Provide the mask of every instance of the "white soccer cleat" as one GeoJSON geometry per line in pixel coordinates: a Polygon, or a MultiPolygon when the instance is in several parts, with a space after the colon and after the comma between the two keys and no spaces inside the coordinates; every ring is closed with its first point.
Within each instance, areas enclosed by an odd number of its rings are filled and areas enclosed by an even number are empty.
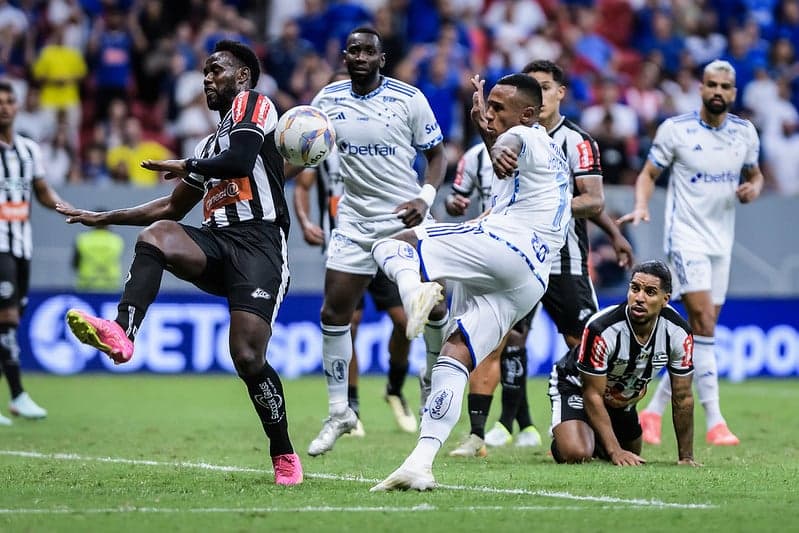
{"type": "Polygon", "coordinates": [[[542,444],[542,440],[540,434],[536,428],[531,425],[520,432],[517,436],[515,442],[515,446],[520,447],[537,447],[542,444]]]}
{"type": "Polygon", "coordinates": [[[400,429],[405,432],[410,433],[415,433],[417,430],[417,424],[416,419],[408,407],[406,401],[402,396],[386,394],[385,399],[389,406],[400,429]]]}
{"type": "Polygon", "coordinates": [[[12,424],[12,420],[1,413],[0,414],[0,426],[11,426],[12,424]]]}
{"type": "Polygon", "coordinates": [[[513,439],[512,435],[501,422],[497,421],[492,429],[485,434],[485,442],[488,446],[497,447],[505,446],[511,443],[513,439]]]}
{"type": "Polygon", "coordinates": [[[449,453],[450,456],[455,457],[476,457],[483,458],[487,456],[487,450],[483,439],[474,434],[469,434],[467,438],[456,448],[449,453]]]}
{"type": "Polygon", "coordinates": [[[47,417],[47,411],[34,402],[28,394],[27,392],[23,392],[9,403],[9,411],[14,415],[29,419],[39,419],[47,417]]]}
{"type": "Polygon", "coordinates": [[[444,297],[443,292],[443,287],[439,284],[435,282],[424,282],[413,293],[410,297],[408,303],[403,302],[407,318],[406,335],[408,339],[413,339],[423,333],[424,327],[428,320],[428,315],[438,302],[442,301],[444,297]]]}
{"type": "Polygon", "coordinates": [[[347,407],[346,411],[340,415],[328,417],[324,422],[321,430],[317,437],[310,443],[308,450],[308,454],[312,456],[317,456],[332,450],[337,439],[344,434],[349,432],[357,427],[358,422],[358,418],[356,414],[351,408],[347,407]]]}
{"type": "Polygon", "coordinates": [[[398,490],[412,490],[425,491],[435,489],[436,483],[430,468],[419,467],[412,465],[404,464],[385,479],[370,489],[370,492],[376,492],[398,490]]]}
{"type": "Polygon", "coordinates": [[[360,419],[358,419],[356,426],[350,431],[343,434],[342,436],[347,437],[352,437],[361,438],[365,437],[365,429],[360,419]]]}

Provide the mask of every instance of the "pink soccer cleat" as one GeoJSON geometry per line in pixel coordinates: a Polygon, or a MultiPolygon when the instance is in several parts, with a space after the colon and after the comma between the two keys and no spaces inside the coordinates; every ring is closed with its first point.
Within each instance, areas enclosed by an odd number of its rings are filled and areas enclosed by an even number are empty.
{"type": "Polygon", "coordinates": [[[657,445],[661,445],[661,415],[656,414],[656,413],[644,410],[639,415],[639,422],[643,431],[643,440],[648,444],[657,445]]]}
{"type": "Polygon", "coordinates": [[[739,438],[730,431],[726,423],[720,422],[707,431],[706,440],[709,444],[719,446],[734,446],[739,444],[740,442],[739,438]]]}
{"type": "Polygon", "coordinates": [[[299,457],[295,452],[290,454],[285,454],[272,457],[273,466],[275,477],[275,482],[277,485],[290,486],[301,484],[303,480],[303,472],[299,457]]]}
{"type": "Polygon", "coordinates": [[[77,309],[70,309],[66,315],[67,324],[75,336],[83,343],[93,347],[105,353],[117,364],[125,363],[132,358],[134,348],[133,343],[127,336],[119,324],[114,321],[91,316],[77,309]]]}

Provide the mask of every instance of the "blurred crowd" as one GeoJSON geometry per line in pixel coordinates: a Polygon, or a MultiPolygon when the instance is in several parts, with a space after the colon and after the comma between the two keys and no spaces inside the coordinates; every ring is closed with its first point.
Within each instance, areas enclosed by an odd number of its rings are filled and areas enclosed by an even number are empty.
{"type": "Polygon", "coordinates": [[[536,58],[555,60],[569,73],[569,92],[561,110],[593,134],[599,143],[606,184],[632,184],[646,154],[656,127],[666,117],[698,109],[698,87],[702,66],[716,58],[726,59],[736,67],[739,92],[734,111],[752,120],[761,132],[761,155],[770,191],[788,195],[799,195],[799,61],[799,0],[298,0],[294,2],[246,0],[0,0],[0,75],[14,81],[22,103],[17,129],[41,142],[48,161],[48,177],[55,183],[130,183],[141,187],[157,183],[160,177],[139,167],[141,159],[190,156],[197,141],[214,129],[217,118],[206,109],[202,87],[202,61],[220,38],[234,38],[253,46],[265,68],[258,89],[268,94],[281,110],[309,101],[339,66],[344,37],[357,25],[373,25],[383,36],[387,61],[383,72],[419,87],[429,99],[443,131],[451,164],[476,140],[467,117],[471,100],[470,75],[479,73],[491,83],[536,58]]]}

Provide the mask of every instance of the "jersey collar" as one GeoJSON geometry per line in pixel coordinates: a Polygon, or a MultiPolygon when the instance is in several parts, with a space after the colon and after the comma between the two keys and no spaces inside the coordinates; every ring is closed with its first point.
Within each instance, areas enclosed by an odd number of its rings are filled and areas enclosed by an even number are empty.
{"type": "Polygon", "coordinates": [[[369,93],[365,95],[360,95],[356,93],[350,88],[350,93],[353,98],[361,100],[365,100],[370,99],[378,94],[387,86],[388,80],[386,77],[381,75],[381,81],[379,85],[375,89],[369,93]]]}
{"type": "Polygon", "coordinates": [[[714,127],[705,122],[701,117],[699,111],[694,111],[696,118],[701,126],[706,129],[713,131],[719,131],[723,130],[726,126],[728,121],[729,115],[725,116],[725,120],[718,127],[714,127]]]}

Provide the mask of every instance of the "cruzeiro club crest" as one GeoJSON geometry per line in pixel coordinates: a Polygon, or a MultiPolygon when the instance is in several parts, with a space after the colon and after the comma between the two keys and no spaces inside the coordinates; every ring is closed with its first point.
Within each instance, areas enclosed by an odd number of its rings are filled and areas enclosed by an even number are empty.
{"type": "Polygon", "coordinates": [[[339,383],[343,382],[348,371],[348,366],[346,362],[342,359],[337,359],[332,362],[329,372],[326,369],[326,375],[334,380],[339,383]]]}

